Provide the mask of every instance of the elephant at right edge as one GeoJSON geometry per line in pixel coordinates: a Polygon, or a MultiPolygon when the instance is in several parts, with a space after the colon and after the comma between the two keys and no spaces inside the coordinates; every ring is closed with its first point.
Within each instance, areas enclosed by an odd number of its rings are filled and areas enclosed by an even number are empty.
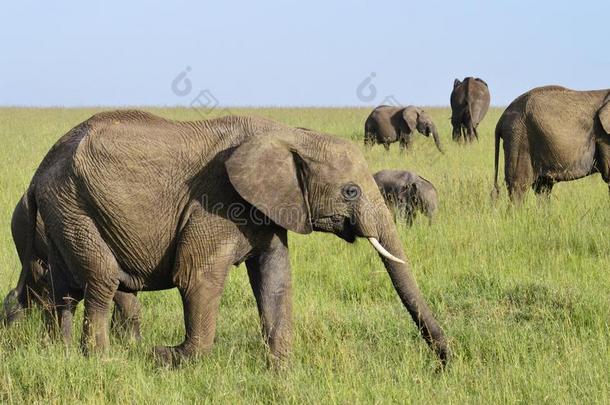
{"type": "Polygon", "coordinates": [[[558,86],[547,86],[533,89],[520,96],[511,103],[501,116],[495,130],[495,158],[494,195],[500,191],[497,184],[500,138],[503,142],[505,165],[505,180],[510,198],[514,202],[520,203],[528,187],[533,187],[536,194],[548,195],[556,182],[578,179],[599,172],[606,183],[610,183],[610,90],[577,91],[558,86]]]}

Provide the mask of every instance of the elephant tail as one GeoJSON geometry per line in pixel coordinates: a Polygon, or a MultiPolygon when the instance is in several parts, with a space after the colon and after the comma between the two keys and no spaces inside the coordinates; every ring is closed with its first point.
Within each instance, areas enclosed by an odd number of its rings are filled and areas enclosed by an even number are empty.
{"type": "Polygon", "coordinates": [[[499,150],[501,135],[501,127],[502,121],[501,118],[497,125],[495,131],[495,143],[494,166],[494,187],[492,191],[492,200],[496,200],[499,195],[500,191],[498,184],[498,179],[499,157],[499,150]]]}

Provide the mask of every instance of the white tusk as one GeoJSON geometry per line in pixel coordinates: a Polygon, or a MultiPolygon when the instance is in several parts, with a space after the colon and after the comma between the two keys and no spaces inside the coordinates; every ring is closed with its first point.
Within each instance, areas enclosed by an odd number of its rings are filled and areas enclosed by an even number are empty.
{"type": "Polygon", "coordinates": [[[380,243],[377,239],[373,237],[369,237],[368,240],[379,253],[379,254],[388,259],[399,263],[405,264],[406,263],[402,260],[396,257],[387,251],[380,243]]]}

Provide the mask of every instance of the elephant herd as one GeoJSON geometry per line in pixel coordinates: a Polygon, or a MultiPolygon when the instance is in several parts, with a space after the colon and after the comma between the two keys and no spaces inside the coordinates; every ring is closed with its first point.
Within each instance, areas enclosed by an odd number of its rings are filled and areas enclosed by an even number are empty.
{"type": "MultiPolygon", "coordinates": [[[[443,152],[438,131],[430,116],[422,109],[412,105],[404,107],[382,105],[375,108],[365,121],[364,134],[364,144],[370,147],[376,143],[381,144],[388,150],[391,143],[399,142],[401,152],[411,147],[413,137],[416,131],[427,137],[432,136],[438,151],[443,152]]],[[[455,79],[453,89],[450,96],[450,101],[452,112],[451,121],[453,128],[452,137],[455,142],[471,142],[478,137],[477,127],[486,114],[490,104],[490,95],[487,83],[480,78],[468,77],[462,81],[455,79]]]]}
{"type": "MultiPolygon", "coordinates": [[[[349,141],[307,129],[291,127],[263,118],[231,116],[195,122],[170,121],[142,111],[101,112],[74,127],[56,142],[41,162],[12,216],[12,234],[22,267],[17,286],[4,298],[3,323],[10,324],[35,302],[41,305],[50,331],[59,332],[66,343],[71,342],[73,314],[77,303],[83,299],[85,308],[81,345],[85,353],[102,351],[109,346],[109,328],[140,338],[140,308],[136,292],[178,288],[184,309],[185,338],[178,346],[158,346],[153,351],[155,360],[168,366],[207,352],[213,344],[220,299],[230,267],[245,262],[272,364],[282,365],[290,352],[292,331],[292,288],[287,231],[305,234],[316,232],[332,233],[349,243],[365,237],[380,256],[396,292],[421,334],[444,366],[451,356],[446,336],[427,305],[410,270],[392,213],[400,206],[410,224],[418,210],[432,220],[439,204],[436,190],[431,183],[413,172],[384,170],[372,175],[361,150],[349,141]],[[113,300],[115,307],[110,327],[109,313],[113,300]]],[[[499,142],[504,141],[505,179],[511,200],[519,202],[530,185],[538,193],[549,193],[554,183],[600,172],[605,182],[610,183],[610,90],[582,92],[553,86],[531,90],[514,100],[502,115],[495,130],[495,188],[497,193],[499,142]]],[[[375,109],[365,121],[365,144],[399,142],[402,149],[410,146],[414,130],[431,137],[442,151],[438,131],[424,110],[412,106],[401,108],[383,106],[375,109]]],[[[489,106],[488,86],[482,79],[468,78],[455,82],[451,97],[453,140],[470,142],[478,138],[477,127],[489,106]]]]}

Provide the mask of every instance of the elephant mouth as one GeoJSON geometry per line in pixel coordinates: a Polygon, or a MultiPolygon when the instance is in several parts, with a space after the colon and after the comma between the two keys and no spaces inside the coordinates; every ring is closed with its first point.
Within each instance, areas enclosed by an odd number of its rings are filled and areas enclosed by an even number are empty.
{"type": "Polygon", "coordinates": [[[355,229],[353,225],[352,221],[349,220],[349,218],[345,218],[344,223],[344,225],[341,230],[337,235],[342,239],[349,243],[354,243],[357,237],[355,229]]]}
{"type": "Polygon", "coordinates": [[[357,236],[353,221],[348,217],[341,215],[332,215],[328,216],[322,217],[312,221],[313,229],[317,231],[332,233],[349,243],[355,242],[357,236]]]}

